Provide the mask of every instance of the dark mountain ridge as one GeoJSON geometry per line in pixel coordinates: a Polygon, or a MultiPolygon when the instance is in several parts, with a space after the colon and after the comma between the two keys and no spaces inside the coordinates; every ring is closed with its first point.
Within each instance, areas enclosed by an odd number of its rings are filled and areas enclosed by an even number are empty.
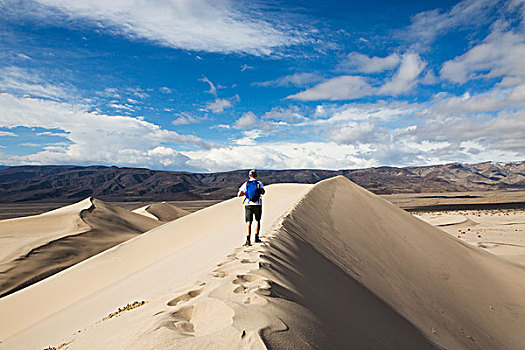
{"type": "MultiPolygon", "coordinates": [[[[73,202],[92,196],[108,201],[156,201],[214,199],[225,199],[235,195],[238,188],[247,177],[247,170],[242,170],[214,173],[196,173],[152,170],[143,168],[128,168],[124,167],[52,165],[48,166],[15,166],[0,170],[0,202],[7,203],[30,201],[42,201],[73,202]]],[[[452,163],[443,165],[399,168],[395,167],[382,167],[361,169],[331,170],[304,169],[290,170],[259,170],[259,177],[265,184],[280,183],[315,183],[321,180],[338,175],[343,175],[359,185],[377,194],[479,191],[510,189],[525,189],[525,161],[509,163],[501,163],[487,162],[475,164],[452,163]]]]}

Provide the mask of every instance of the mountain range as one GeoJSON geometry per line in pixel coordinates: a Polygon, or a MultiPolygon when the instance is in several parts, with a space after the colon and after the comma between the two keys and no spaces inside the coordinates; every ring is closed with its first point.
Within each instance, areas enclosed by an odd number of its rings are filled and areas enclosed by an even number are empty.
{"type": "MultiPolygon", "coordinates": [[[[247,170],[212,173],[196,173],[153,170],[142,168],[125,168],[127,167],[51,165],[47,166],[16,166],[0,169],[0,202],[7,203],[34,201],[74,202],[90,196],[108,201],[162,201],[216,199],[226,199],[235,195],[239,187],[247,178],[247,170]]],[[[324,179],[338,175],[342,175],[359,185],[377,194],[449,192],[499,190],[510,189],[525,189],[525,161],[507,163],[488,162],[473,164],[454,163],[442,165],[414,167],[379,167],[362,169],[330,170],[305,169],[283,170],[259,170],[259,178],[264,184],[283,183],[305,183],[312,184],[324,179]]]]}

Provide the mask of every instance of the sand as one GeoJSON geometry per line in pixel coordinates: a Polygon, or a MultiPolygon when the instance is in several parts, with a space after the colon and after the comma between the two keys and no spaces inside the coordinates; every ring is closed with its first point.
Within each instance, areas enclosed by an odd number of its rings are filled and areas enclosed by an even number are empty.
{"type": "Polygon", "coordinates": [[[525,210],[515,209],[496,209],[492,210],[471,210],[451,211],[418,213],[417,217],[425,221],[458,239],[490,252],[515,263],[525,266],[525,210]]]}
{"type": "MultiPolygon", "coordinates": [[[[182,286],[193,282],[195,277],[210,270],[243,242],[245,238],[241,198],[234,198],[166,224],[99,254],[36,284],[0,299],[0,313],[8,316],[0,318],[0,339],[7,348],[43,348],[50,345],[62,343],[61,339],[93,325],[108,314],[131,302],[160,298],[165,305],[163,298],[169,296],[182,286]]],[[[272,203],[264,211],[263,230],[267,231],[271,226],[309,187],[309,185],[269,185],[264,200],[272,203]]],[[[149,302],[136,310],[145,309],[154,303],[149,302]]]]}
{"type": "Polygon", "coordinates": [[[510,209],[525,208],[525,191],[521,190],[492,190],[490,191],[449,192],[443,193],[402,193],[386,195],[381,195],[382,198],[406,210],[413,211],[437,211],[456,210],[468,208],[478,210],[502,209],[505,208],[510,209]]]}
{"type": "Polygon", "coordinates": [[[301,348],[340,349],[356,348],[395,349],[518,349],[525,341],[525,273],[522,267],[446,234],[340,176],[314,185],[270,185],[264,198],[263,244],[239,248],[244,239],[241,198],[235,198],[197,212],[149,231],[40,282],[0,300],[0,348],[43,348],[50,346],[78,349],[173,349],[294,349],[301,348]]]}
{"type": "Polygon", "coordinates": [[[187,215],[191,213],[190,212],[177,207],[171,204],[164,202],[154,203],[133,210],[134,213],[140,214],[163,222],[167,222],[175,220],[187,215]]]}
{"type": "Polygon", "coordinates": [[[38,215],[14,219],[0,220],[0,241],[2,245],[0,252],[0,297],[39,281],[60,271],[161,224],[160,222],[92,198],[87,198],[81,202],[38,215]]]}
{"type": "Polygon", "coordinates": [[[90,208],[92,204],[89,198],[80,202],[42,214],[28,217],[0,220],[0,239],[2,243],[2,248],[0,251],[0,263],[4,263],[29,252],[33,248],[43,245],[65,236],[85,232],[90,228],[80,217],[81,212],[90,208]]]}

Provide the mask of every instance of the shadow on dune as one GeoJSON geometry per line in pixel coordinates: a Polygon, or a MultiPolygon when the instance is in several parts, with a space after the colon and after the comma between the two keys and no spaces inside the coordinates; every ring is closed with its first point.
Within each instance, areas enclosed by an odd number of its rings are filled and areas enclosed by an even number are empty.
{"type": "Polygon", "coordinates": [[[91,199],[93,204],[89,209],[82,210],[79,215],[82,220],[91,227],[90,231],[74,235],[70,235],[53,241],[33,249],[25,255],[7,264],[7,268],[0,272],[0,297],[8,295],[42,280],[114,246],[162,224],[157,221],[95,199],[91,199]]]}
{"type": "Polygon", "coordinates": [[[263,329],[260,333],[268,347],[274,349],[293,348],[292,344],[303,344],[307,348],[425,349],[437,347],[451,349],[518,349],[525,341],[525,301],[522,294],[525,289],[525,270],[482,250],[462,242],[418,219],[342,177],[337,177],[317,183],[284,217],[264,254],[263,270],[272,284],[269,301],[273,312],[288,326],[286,331],[263,329]]]}
{"type": "Polygon", "coordinates": [[[302,344],[306,347],[325,349],[437,349],[434,345],[413,325],[395,310],[317,251],[300,237],[284,229],[272,243],[263,259],[270,264],[263,264],[263,269],[270,275],[276,277],[279,283],[270,283],[272,296],[271,303],[278,306],[275,314],[291,329],[285,332],[275,332],[270,329],[263,329],[260,334],[266,346],[270,349],[296,349],[298,344],[302,344]]]}

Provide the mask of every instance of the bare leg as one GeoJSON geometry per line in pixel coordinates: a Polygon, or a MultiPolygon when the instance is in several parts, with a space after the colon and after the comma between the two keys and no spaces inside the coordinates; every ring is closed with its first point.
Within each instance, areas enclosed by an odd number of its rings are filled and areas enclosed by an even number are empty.
{"type": "Polygon", "coordinates": [[[255,242],[257,243],[261,242],[259,237],[260,229],[260,221],[258,221],[257,220],[256,225],[255,242]]]}
{"type": "Polygon", "coordinates": [[[246,243],[250,244],[251,234],[251,227],[252,221],[248,221],[247,224],[247,238],[246,243]]]}

